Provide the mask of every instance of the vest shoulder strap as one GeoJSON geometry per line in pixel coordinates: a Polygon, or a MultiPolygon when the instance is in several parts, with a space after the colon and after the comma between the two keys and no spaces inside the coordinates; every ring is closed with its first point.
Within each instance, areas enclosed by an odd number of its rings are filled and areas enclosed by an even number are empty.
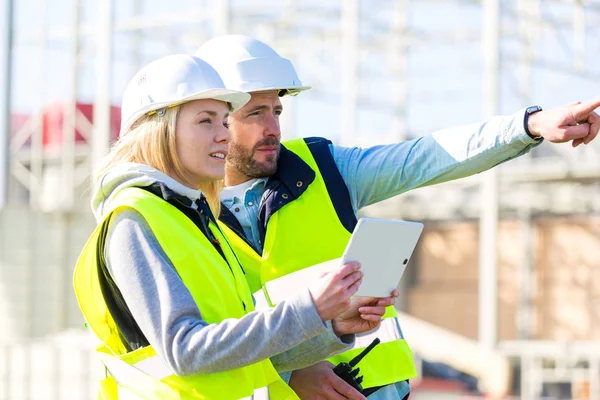
{"type": "Polygon", "coordinates": [[[329,195],[341,223],[349,232],[353,232],[354,228],[357,223],[357,219],[353,209],[348,188],[336,164],[330,149],[331,141],[327,139],[318,137],[304,138],[304,140],[319,168],[319,171],[323,178],[329,195]]]}

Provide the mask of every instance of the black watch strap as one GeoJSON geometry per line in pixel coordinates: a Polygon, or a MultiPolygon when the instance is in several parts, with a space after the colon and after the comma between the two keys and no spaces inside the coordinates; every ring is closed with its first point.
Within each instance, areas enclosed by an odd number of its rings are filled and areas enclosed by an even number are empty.
{"type": "Polygon", "coordinates": [[[533,106],[528,107],[525,112],[524,121],[524,129],[528,136],[529,136],[533,139],[538,141],[544,139],[540,136],[533,136],[529,130],[528,127],[528,122],[529,116],[537,112],[542,111],[541,107],[537,105],[533,105],[533,106]]]}

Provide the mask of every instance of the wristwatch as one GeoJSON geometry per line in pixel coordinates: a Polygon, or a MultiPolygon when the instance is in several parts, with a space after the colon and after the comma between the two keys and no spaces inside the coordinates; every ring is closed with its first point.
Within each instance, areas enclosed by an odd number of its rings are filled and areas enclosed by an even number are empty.
{"type": "Polygon", "coordinates": [[[528,127],[528,122],[529,116],[537,112],[542,111],[541,107],[537,105],[533,105],[533,106],[528,107],[525,112],[524,121],[524,129],[528,136],[535,140],[540,140],[544,139],[540,136],[533,136],[529,130],[528,127]]]}

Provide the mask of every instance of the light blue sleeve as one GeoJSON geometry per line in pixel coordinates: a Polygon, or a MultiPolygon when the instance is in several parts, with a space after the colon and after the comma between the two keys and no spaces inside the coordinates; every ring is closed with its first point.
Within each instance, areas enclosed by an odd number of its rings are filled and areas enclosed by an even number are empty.
{"type": "Polygon", "coordinates": [[[355,212],[364,207],[387,199],[413,189],[466,177],[485,171],[497,165],[527,153],[543,141],[530,138],[524,130],[524,109],[509,116],[498,116],[484,122],[437,131],[430,136],[388,145],[383,145],[366,148],[348,148],[330,145],[334,160],[349,190],[352,204],[355,212]]]}

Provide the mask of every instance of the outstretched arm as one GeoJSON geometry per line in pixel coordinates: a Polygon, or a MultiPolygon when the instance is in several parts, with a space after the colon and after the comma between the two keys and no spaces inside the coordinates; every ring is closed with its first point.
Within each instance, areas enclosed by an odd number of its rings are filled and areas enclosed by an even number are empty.
{"type": "Polygon", "coordinates": [[[541,142],[526,134],[523,126],[524,110],[509,116],[498,116],[484,122],[437,131],[431,135],[394,144],[376,146],[368,148],[347,148],[332,146],[333,157],[348,188],[353,206],[356,211],[364,207],[390,198],[413,189],[453,180],[473,175],[489,169],[497,165],[527,153],[541,142]]]}
{"type": "Polygon", "coordinates": [[[449,181],[480,173],[497,165],[525,154],[541,143],[541,137],[553,143],[572,142],[573,147],[591,142],[597,135],[600,128],[600,117],[593,111],[600,106],[600,99],[567,105],[532,114],[528,119],[529,136],[524,129],[525,111],[520,111],[509,116],[498,116],[484,122],[438,131],[429,136],[395,144],[376,146],[368,148],[348,148],[331,146],[333,157],[348,188],[355,211],[361,208],[395,196],[412,189],[449,181]]]}

